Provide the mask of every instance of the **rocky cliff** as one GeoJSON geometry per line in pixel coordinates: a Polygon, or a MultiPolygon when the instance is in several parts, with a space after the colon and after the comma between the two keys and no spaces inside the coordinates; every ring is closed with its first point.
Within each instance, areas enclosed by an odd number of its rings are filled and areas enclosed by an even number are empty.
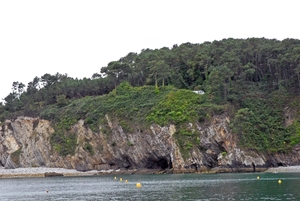
{"type": "Polygon", "coordinates": [[[272,154],[259,153],[249,150],[244,150],[238,146],[234,135],[230,133],[228,126],[230,120],[226,115],[215,116],[211,122],[204,124],[189,124],[193,127],[200,140],[197,146],[193,146],[184,157],[182,152],[174,135],[176,128],[173,124],[168,127],[161,127],[157,125],[150,125],[147,130],[135,128],[129,130],[122,127],[117,120],[112,119],[106,115],[106,119],[107,125],[99,125],[99,132],[94,132],[84,124],[83,120],[79,121],[70,128],[77,139],[74,154],[69,154],[65,156],[59,155],[51,143],[51,136],[55,131],[50,122],[46,120],[35,118],[20,117],[15,120],[8,120],[2,124],[0,132],[0,165],[7,168],[28,167],[36,167],[43,166],[50,167],[73,168],[83,171],[90,170],[131,169],[151,169],[166,170],[175,172],[232,171],[258,171],[259,169],[273,166],[296,165],[300,165],[300,146],[296,146],[289,154],[280,153],[272,154]]]}

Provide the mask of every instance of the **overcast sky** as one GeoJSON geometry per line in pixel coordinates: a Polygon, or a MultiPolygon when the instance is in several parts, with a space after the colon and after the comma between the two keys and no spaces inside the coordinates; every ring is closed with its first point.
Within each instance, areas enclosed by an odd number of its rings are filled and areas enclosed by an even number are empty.
{"type": "Polygon", "coordinates": [[[1,69],[0,78],[0,99],[6,97],[11,91],[11,86],[14,81],[22,82],[27,85],[36,76],[40,77],[46,73],[54,74],[58,72],[62,74],[66,73],[70,76],[76,78],[91,77],[93,73],[100,72],[100,68],[107,65],[111,61],[117,60],[131,52],[139,53],[142,49],[151,48],[171,47],[175,44],[179,45],[186,42],[199,43],[206,41],[220,40],[227,37],[238,38],[262,37],[282,40],[286,38],[300,38],[299,13],[300,2],[295,0],[180,0],[96,0],[0,0],[0,65],[1,69]]]}

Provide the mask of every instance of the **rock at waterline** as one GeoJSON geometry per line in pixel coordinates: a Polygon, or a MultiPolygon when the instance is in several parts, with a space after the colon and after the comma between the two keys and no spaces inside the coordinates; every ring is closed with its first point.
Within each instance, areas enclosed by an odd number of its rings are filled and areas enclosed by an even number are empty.
{"type": "Polygon", "coordinates": [[[62,173],[50,172],[46,172],[44,173],[45,177],[51,177],[64,176],[62,173]]]}

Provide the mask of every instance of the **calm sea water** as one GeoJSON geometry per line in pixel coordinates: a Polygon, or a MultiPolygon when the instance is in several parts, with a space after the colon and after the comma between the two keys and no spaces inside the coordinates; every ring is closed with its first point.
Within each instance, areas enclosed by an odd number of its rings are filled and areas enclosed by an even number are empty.
{"type": "Polygon", "coordinates": [[[236,200],[238,201],[247,200],[251,201],[256,200],[300,200],[300,173],[291,173],[232,173],[228,174],[199,174],[165,175],[116,175],[117,179],[114,179],[114,175],[81,177],[64,177],[42,178],[22,178],[0,179],[0,201],[17,200],[28,201],[33,200],[37,201],[42,200],[95,200],[123,200],[156,201],[177,200],[205,200],[209,201],[222,200],[236,200]],[[142,183],[142,188],[136,188],[136,182],[142,183]],[[278,184],[279,179],[283,182],[278,184]],[[122,182],[119,181],[122,176],[122,182]],[[259,175],[260,179],[256,179],[259,175]],[[124,182],[128,179],[128,183],[124,182]]]}

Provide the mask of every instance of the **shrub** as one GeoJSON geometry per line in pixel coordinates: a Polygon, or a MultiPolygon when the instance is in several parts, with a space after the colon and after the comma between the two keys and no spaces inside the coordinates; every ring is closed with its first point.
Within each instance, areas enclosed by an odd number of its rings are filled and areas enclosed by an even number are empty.
{"type": "Polygon", "coordinates": [[[83,149],[91,155],[95,155],[94,154],[93,146],[89,143],[88,142],[84,144],[83,149]]]}
{"type": "Polygon", "coordinates": [[[62,129],[56,129],[54,133],[51,136],[50,140],[51,144],[54,149],[59,155],[66,156],[70,154],[70,155],[74,155],[76,146],[77,146],[76,142],[76,138],[77,139],[75,134],[71,132],[68,132],[62,129]]]}
{"type": "Polygon", "coordinates": [[[293,135],[297,129],[296,124],[289,128],[284,127],[284,123],[283,114],[269,99],[263,98],[256,98],[254,99],[251,98],[244,100],[243,105],[245,107],[238,110],[233,119],[231,126],[233,132],[237,134],[239,141],[240,145],[246,148],[253,149],[258,151],[269,152],[277,152],[281,151],[285,152],[289,150],[293,144],[298,142],[298,139],[297,134],[293,135]],[[292,140],[295,143],[291,143],[292,140]]]}

